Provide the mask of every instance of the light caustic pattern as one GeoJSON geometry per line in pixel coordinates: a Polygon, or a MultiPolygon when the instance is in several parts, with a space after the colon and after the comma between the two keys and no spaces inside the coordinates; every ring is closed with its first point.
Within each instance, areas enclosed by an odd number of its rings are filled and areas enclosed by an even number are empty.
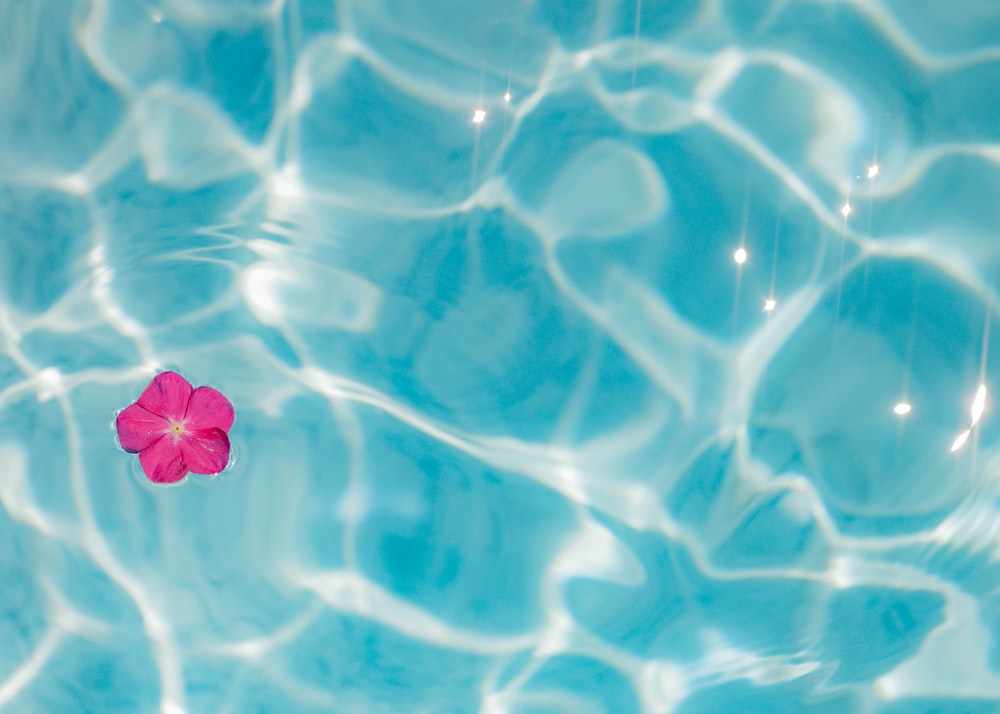
{"type": "Polygon", "coordinates": [[[16,712],[766,712],[995,712],[1000,690],[1000,453],[992,410],[998,250],[1000,9],[992,0],[795,2],[410,2],[49,0],[0,4],[0,454],[0,710],[16,712]],[[236,406],[231,469],[157,488],[115,444],[112,422],[159,368],[222,390],[236,406]]]}

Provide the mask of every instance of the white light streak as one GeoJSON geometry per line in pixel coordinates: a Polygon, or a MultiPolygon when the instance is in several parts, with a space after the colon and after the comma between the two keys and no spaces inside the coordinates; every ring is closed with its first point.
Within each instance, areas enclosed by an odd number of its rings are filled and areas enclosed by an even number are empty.
{"type": "Polygon", "coordinates": [[[970,427],[957,436],[949,450],[953,453],[959,449],[967,442],[972,430],[976,425],[984,413],[987,391],[986,386],[982,383],[978,388],[970,409],[971,415],[971,422],[970,427]]]}
{"type": "Polygon", "coordinates": [[[980,385],[975,396],[971,409],[971,415],[972,419],[971,426],[975,426],[984,412],[987,391],[985,385],[980,385]]]}

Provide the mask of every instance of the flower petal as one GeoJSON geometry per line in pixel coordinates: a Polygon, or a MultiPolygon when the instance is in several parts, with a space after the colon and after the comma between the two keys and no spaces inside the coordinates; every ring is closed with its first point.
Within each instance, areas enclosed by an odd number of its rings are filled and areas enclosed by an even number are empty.
{"type": "Polygon", "coordinates": [[[117,415],[116,422],[116,428],[119,440],[123,449],[132,453],[140,452],[148,447],[168,430],[169,425],[164,418],[152,413],[138,404],[132,404],[117,415]]]}
{"type": "Polygon", "coordinates": [[[193,387],[181,375],[171,371],[161,373],[155,377],[140,396],[137,403],[151,413],[180,422],[185,414],[193,387]]]}
{"type": "Polygon", "coordinates": [[[221,428],[212,428],[189,431],[179,442],[180,451],[189,469],[197,474],[216,474],[224,470],[229,460],[230,450],[230,443],[227,435],[221,428]]]}
{"type": "Polygon", "coordinates": [[[188,473],[188,468],[178,444],[169,436],[165,435],[140,452],[139,459],[144,472],[149,480],[155,483],[173,483],[182,479],[188,473]]]}
{"type": "Polygon", "coordinates": [[[234,408],[228,399],[218,391],[210,387],[203,386],[194,390],[189,400],[185,417],[185,426],[190,430],[208,429],[215,427],[227,433],[234,421],[234,408]]]}

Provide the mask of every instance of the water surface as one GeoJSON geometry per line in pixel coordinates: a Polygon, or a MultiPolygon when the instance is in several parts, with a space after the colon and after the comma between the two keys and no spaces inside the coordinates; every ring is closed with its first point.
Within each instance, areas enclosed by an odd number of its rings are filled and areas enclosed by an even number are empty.
{"type": "Polygon", "coordinates": [[[49,0],[0,4],[0,643],[0,710],[14,712],[677,713],[757,712],[986,713],[1000,708],[1000,456],[994,398],[1000,168],[1000,7],[990,0],[568,2],[237,0],[49,0]],[[233,466],[216,478],[192,476],[177,487],[154,487],[114,439],[113,418],[163,368],[222,390],[236,405],[233,466]]]}

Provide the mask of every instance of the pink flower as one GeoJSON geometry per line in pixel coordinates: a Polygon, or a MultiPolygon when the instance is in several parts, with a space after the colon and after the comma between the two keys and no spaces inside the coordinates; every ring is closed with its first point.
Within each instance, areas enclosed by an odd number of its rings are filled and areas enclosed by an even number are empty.
{"type": "Polygon", "coordinates": [[[116,429],[121,446],[130,453],[138,453],[141,466],[148,479],[156,483],[174,483],[184,478],[189,471],[201,474],[217,474],[227,466],[230,453],[230,444],[227,434],[234,421],[234,409],[228,399],[215,389],[203,386],[195,389],[180,375],[170,370],[156,376],[142,393],[137,401],[120,412],[116,420],[116,429]]]}

